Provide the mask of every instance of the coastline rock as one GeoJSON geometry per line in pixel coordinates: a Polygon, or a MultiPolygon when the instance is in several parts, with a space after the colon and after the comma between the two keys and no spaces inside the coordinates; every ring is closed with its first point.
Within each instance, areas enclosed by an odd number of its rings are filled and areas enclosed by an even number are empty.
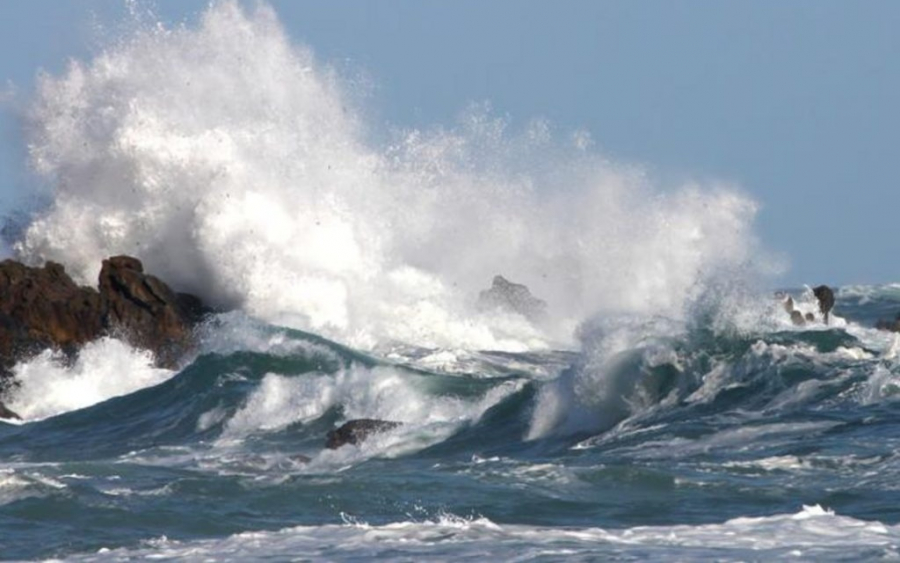
{"type": "Polygon", "coordinates": [[[127,256],[116,256],[103,261],[99,279],[99,289],[103,326],[114,334],[120,334],[134,346],[154,351],[159,366],[171,367],[192,346],[192,329],[209,312],[195,296],[175,293],[157,277],[144,273],[142,264],[138,259],[127,256]]]}
{"type": "Polygon", "coordinates": [[[477,304],[478,310],[502,309],[521,314],[531,321],[538,321],[545,317],[547,305],[544,301],[533,296],[527,286],[509,281],[501,275],[495,275],[490,289],[480,292],[477,304]]]}
{"type": "Polygon", "coordinates": [[[813,288],[813,292],[819,303],[819,307],[824,319],[824,322],[827,326],[829,318],[829,313],[833,307],[835,302],[834,292],[826,285],[821,285],[813,288]]]}
{"type": "MultiPolygon", "coordinates": [[[[141,261],[127,256],[116,256],[103,261],[98,289],[78,286],[68,275],[61,264],[49,261],[42,267],[29,267],[12,260],[0,261],[0,396],[16,385],[9,370],[20,360],[49,348],[59,349],[71,358],[81,345],[106,335],[120,336],[134,346],[153,351],[158,366],[171,367],[193,344],[193,328],[209,311],[197,297],[174,292],[158,278],[144,273],[141,261]]],[[[0,404],[0,418],[5,410],[11,412],[0,404]]]]}
{"type": "Polygon", "coordinates": [[[397,422],[374,419],[356,419],[347,422],[338,428],[331,431],[327,434],[326,448],[331,449],[336,449],[346,444],[352,444],[356,445],[362,442],[372,434],[389,431],[401,425],[401,423],[397,422]]]}

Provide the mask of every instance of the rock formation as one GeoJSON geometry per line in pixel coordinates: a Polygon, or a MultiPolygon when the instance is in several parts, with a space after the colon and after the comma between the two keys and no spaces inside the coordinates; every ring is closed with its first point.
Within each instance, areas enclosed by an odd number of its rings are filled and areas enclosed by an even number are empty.
{"type": "Polygon", "coordinates": [[[518,313],[533,321],[540,321],[546,314],[547,303],[533,296],[527,286],[511,282],[501,275],[497,275],[493,278],[492,287],[488,290],[480,292],[477,305],[480,310],[500,309],[518,313]]]}
{"type": "Polygon", "coordinates": [[[373,434],[388,431],[400,426],[400,423],[396,422],[373,419],[356,419],[347,422],[338,428],[330,431],[327,435],[326,447],[330,449],[336,449],[346,444],[359,444],[373,434]]]}
{"type": "Polygon", "coordinates": [[[835,302],[834,292],[826,285],[820,285],[813,289],[814,294],[818,301],[820,310],[823,315],[824,322],[827,326],[829,318],[829,313],[833,307],[835,302]]]}
{"type": "MultiPolygon", "coordinates": [[[[156,277],[144,273],[141,261],[127,256],[117,256],[103,261],[99,280],[99,290],[78,286],[66,273],[62,264],[47,262],[42,268],[30,267],[11,260],[0,261],[0,394],[15,385],[10,371],[17,361],[49,348],[59,349],[71,357],[85,343],[105,335],[119,336],[134,346],[152,350],[159,366],[172,368],[180,356],[192,347],[192,328],[209,310],[194,296],[176,293],[156,277]]],[[[0,405],[0,417],[9,410],[0,405]]]]}

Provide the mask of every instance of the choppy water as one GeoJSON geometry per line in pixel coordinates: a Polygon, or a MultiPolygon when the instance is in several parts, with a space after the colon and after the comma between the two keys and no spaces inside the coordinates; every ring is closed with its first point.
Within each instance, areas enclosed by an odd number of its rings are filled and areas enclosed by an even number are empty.
{"type": "MultiPolygon", "coordinates": [[[[856,322],[875,310],[900,308],[892,288],[854,288],[839,294],[837,326],[789,327],[725,335],[698,326],[661,334],[658,322],[649,322],[632,345],[603,358],[583,352],[484,353],[407,348],[377,355],[361,353],[310,334],[251,321],[238,312],[222,316],[209,327],[201,354],[167,379],[92,405],[0,428],[0,527],[4,557],[16,559],[59,557],[90,560],[248,558],[447,560],[490,558],[528,560],[615,558],[634,561],[649,558],[757,560],[794,556],[810,560],[900,556],[900,493],[897,489],[900,392],[895,335],[876,331],[856,322]],[[324,449],[326,431],[354,417],[402,421],[401,427],[336,450],[324,449]]],[[[128,378],[131,370],[106,370],[120,344],[108,340],[109,353],[51,373],[58,383],[93,372],[99,384],[128,378]]],[[[27,377],[13,409],[54,399],[30,394],[27,377]]],[[[37,371],[53,361],[43,357],[28,365],[37,371]]],[[[139,373],[142,357],[131,352],[132,369],[139,373]]]]}
{"type": "MultiPolygon", "coordinates": [[[[125,253],[140,257],[148,271],[229,311],[201,327],[197,352],[176,371],[157,369],[149,355],[110,338],[88,344],[71,363],[49,351],[15,367],[20,386],[5,400],[26,422],[0,425],[0,557],[9,559],[134,560],[138,559],[411,560],[873,559],[898,557],[898,336],[870,328],[900,311],[898,286],[840,288],[834,323],[794,327],[768,288],[780,265],[758,242],[752,226],[757,204],[734,186],[707,182],[667,185],[636,164],[614,162],[599,152],[584,132],[562,133],[540,119],[518,128],[481,107],[466,111],[455,126],[385,133],[369,120],[356,87],[283,32],[276,13],[264,5],[248,11],[235,2],[214,2],[199,21],[173,27],[138,18],[123,35],[59,75],[41,75],[23,120],[36,192],[24,212],[13,214],[3,231],[19,260],[59,260],[81,283],[92,284],[103,257],[125,253]],[[497,273],[524,284],[548,305],[541,319],[477,307],[475,299],[497,273]],[[325,450],[325,434],[345,420],[370,417],[403,423],[356,446],[325,450]]],[[[816,309],[809,290],[793,292],[801,309],[816,309]]]]}

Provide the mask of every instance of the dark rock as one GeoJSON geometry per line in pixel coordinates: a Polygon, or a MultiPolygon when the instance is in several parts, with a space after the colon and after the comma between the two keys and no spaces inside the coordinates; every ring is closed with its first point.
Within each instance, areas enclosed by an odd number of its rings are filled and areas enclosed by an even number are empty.
{"type": "Polygon", "coordinates": [[[170,367],[192,346],[192,327],[208,312],[198,298],[187,294],[177,294],[158,278],[144,273],[142,263],[135,258],[127,256],[116,256],[103,261],[99,279],[99,288],[103,326],[114,333],[122,336],[135,346],[154,351],[158,364],[170,367]]]}
{"type": "Polygon", "coordinates": [[[56,347],[70,354],[75,352],[78,346],[98,337],[103,332],[103,320],[100,314],[101,300],[97,290],[77,286],[66,273],[62,265],[48,261],[43,268],[31,268],[10,260],[0,263],[0,366],[6,369],[11,368],[17,360],[49,347],[56,347]]]}
{"type": "Polygon", "coordinates": [[[66,273],[62,265],[48,261],[44,267],[29,267],[11,260],[0,262],[0,394],[11,386],[10,371],[17,361],[48,348],[58,349],[72,357],[84,343],[109,334],[122,337],[135,346],[152,350],[159,366],[172,367],[179,356],[190,348],[193,342],[192,327],[209,311],[196,297],[175,293],[158,278],[144,273],[140,260],[125,256],[117,256],[104,261],[99,278],[99,290],[78,286],[66,273]]]}
{"type": "Polygon", "coordinates": [[[544,301],[533,296],[527,286],[511,282],[500,275],[493,277],[492,287],[488,290],[480,292],[477,305],[480,310],[501,309],[521,314],[532,321],[538,321],[545,317],[547,305],[544,301]]]}
{"type": "Polygon", "coordinates": [[[792,310],[790,314],[791,320],[793,324],[797,326],[801,326],[805,325],[806,321],[805,322],[804,316],[802,312],[798,310],[792,310]]]}
{"type": "Polygon", "coordinates": [[[358,419],[349,421],[338,428],[331,431],[327,434],[327,438],[326,447],[330,449],[336,449],[346,444],[358,444],[365,440],[372,434],[389,431],[401,425],[401,423],[374,419],[358,419]]]}
{"type": "Polygon", "coordinates": [[[826,285],[821,285],[814,288],[813,291],[819,303],[819,307],[824,319],[824,323],[828,325],[829,314],[833,307],[835,302],[834,292],[826,285]]]}

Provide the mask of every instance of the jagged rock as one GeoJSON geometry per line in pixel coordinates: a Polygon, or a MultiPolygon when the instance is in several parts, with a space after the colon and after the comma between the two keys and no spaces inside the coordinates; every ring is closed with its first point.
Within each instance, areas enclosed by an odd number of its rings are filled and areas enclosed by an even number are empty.
{"type": "Polygon", "coordinates": [[[330,431],[327,435],[326,447],[330,449],[336,449],[346,444],[358,444],[365,440],[372,434],[389,431],[401,425],[399,422],[388,421],[373,419],[355,419],[348,422],[336,429],[330,431]]]}
{"type": "Polygon", "coordinates": [[[16,413],[1,403],[0,404],[0,419],[8,419],[21,420],[21,417],[16,413]]]}
{"type": "Polygon", "coordinates": [[[533,296],[527,286],[511,282],[501,275],[497,275],[493,278],[492,287],[488,290],[480,292],[477,305],[480,310],[501,309],[518,313],[533,321],[541,320],[546,314],[547,303],[533,296]]]}
{"type": "Polygon", "coordinates": [[[98,290],[79,286],[67,275],[63,266],[54,262],[47,262],[44,267],[29,267],[11,260],[0,261],[0,394],[11,386],[10,371],[17,361],[47,348],[56,348],[72,356],[84,343],[109,334],[120,336],[136,346],[152,350],[159,366],[171,367],[192,344],[192,328],[208,311],[196,297],[176,293],[156,277],[143,273],[142,262],[132,257],[118,256],[103,261],[98,290]]]}
{"type": "Polygon", "coordinates": [[[835,299],[833,291],[826,285],[820,285],[813,289],[814,294],[818,301],[820,310],[823,315],[825,325],[828,325],[829,313],[835,304],[835,299]]]}
{"type": "Polygon", "coordinates": [[[103,261],[99,279],[99,288],[103,325],[115,333],[120,334],[136,346],[154,351],[158,362],[167,366],[173,365],[190,346],[193,326],[207,311],[197,297],[175,293],[157,277],[144,273],[142,263],[135,258],[127,256],[116,256],[103,261]]]}

